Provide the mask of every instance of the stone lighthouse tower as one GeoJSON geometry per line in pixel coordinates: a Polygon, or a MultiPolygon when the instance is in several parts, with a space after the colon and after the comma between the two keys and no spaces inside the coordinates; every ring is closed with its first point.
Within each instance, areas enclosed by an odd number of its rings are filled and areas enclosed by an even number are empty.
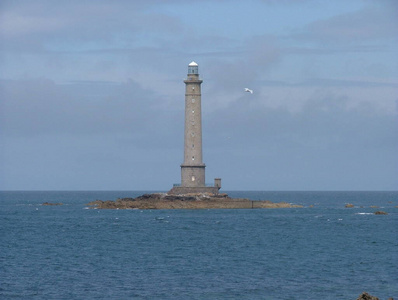
{"type": "Polygon", "coordinates": [[[201,85],[202,81],[199,77],[198,64],[193,61],[188,66],[188,73],[187,77],[184,81],[185,85],[185,118],[184,141],[184,160],[181,166],[181,184],[174,185],[173,189],[168,192],[174,194],[199,193],[208,192],[213,193],[217,193],[221,186],[221,179],[216,177],[214,186],[206,186],[205,179],[205,165],[202,158],[202,129],[201,106],[201,85]]]}
{"type": "Polygon", "coordinates": [[[185,85],[185,119],[184,142],[184,161],[181,167],[181,185],[187,187],[196,187],[205,186],[205,165],[202,160],[202,135],[201,112],[201,86],[202,80],[199,79],[198,66],[195,62],[191,62],[188,66],[188,75],[186,80],[184,80],[185,85]]]}

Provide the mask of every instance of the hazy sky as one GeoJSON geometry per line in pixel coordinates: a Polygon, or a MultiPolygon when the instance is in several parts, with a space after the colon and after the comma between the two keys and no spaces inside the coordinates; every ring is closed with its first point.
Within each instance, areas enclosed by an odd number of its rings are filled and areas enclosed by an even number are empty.
{"type": "Polygon", "coordinates": [[[206,181],[212,183],[214,177],[222,177],[223,190],[398,190],[398,1],[378,0],[323,1],[309,0],[204,0],[200,1],[172,0],[70,0],[66,1],[40,0],[1,0],[0,5],[0,190],[167,190],[180,181],[180,165],[183,161],[184,99],[187,65],[193,60],[197,62],[202,80],[203,159],[206,164],[206,181]],[[253,95],[244,92],[245,87],[253,89],[253,95]]]}

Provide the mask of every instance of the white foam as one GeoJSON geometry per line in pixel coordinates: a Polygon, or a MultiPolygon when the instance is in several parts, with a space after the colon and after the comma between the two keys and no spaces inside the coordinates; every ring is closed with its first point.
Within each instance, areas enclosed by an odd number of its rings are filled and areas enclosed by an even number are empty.
{"type": "Polygon", "coordinates": [[[373,213],[355,213],[358,215],[373,215],[373,213]]]}

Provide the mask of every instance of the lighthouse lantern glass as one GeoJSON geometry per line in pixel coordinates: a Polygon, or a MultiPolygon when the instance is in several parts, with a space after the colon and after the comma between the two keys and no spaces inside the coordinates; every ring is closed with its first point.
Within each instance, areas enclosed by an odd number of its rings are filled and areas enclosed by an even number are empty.
{"type": "Polygon", "coordinates": [[[198,66],[188,66],[188,74],[198,74],[198,66]]]}

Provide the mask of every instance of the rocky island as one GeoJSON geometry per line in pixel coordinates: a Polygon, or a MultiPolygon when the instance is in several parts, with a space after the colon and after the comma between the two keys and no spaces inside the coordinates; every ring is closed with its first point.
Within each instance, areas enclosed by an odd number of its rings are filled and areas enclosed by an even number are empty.
{"type": "Polygon", "coordinates": [[[284,202],[274,203],[267,200],[257,200],[255,201],[244,198],[232,198],[225,194],[218,194],[202,193],[178,195],[169,195],[165,193],[154,193],[152,194],[147,194],[134,198],[121,198],[114,201],[107,200],[109,201],[97,200],[87,204],[94,208],[103,209],[237,209],[272,208],[301,208],[301,205],[295,205],[284,202]]]}
{"type": "Polygon", "coordinates": [[[55,203],[45,202],[41,204],[43,205],[41,206],[60,206],[64,204],[62,203],[55,203]]]}

